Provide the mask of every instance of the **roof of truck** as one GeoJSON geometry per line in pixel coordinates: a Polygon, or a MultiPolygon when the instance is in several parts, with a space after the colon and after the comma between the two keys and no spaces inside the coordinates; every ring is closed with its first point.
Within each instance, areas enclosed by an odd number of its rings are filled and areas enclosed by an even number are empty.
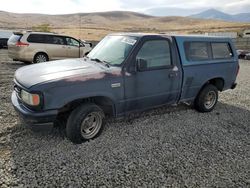
{"type": "Polygon", "coordinates": [[[176,34],[160,33],[134,33],[127,32],[123,33],[114,33],[109,35],[116,35],[131,36],[136,37],[153,36],[166,36],[180,38],[201,38],[205,39],[203,38],[212,39],[231,39],[228,37],[214,36],[198,35],[180,35],[176,34]]]}

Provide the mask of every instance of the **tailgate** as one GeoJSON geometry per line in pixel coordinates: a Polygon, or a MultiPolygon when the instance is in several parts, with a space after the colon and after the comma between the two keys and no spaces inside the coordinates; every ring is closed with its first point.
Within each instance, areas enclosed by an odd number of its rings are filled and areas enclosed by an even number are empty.
{"type": "Polygon", "coordinates": [[[19,42],[23,35],[24,34],[18,33],[13,33],[13,35],[9,38],[8,43],[8,49],[12,51],[13,50],[17,50],[20,48],[16,46],[16,43],[19,42]]]}

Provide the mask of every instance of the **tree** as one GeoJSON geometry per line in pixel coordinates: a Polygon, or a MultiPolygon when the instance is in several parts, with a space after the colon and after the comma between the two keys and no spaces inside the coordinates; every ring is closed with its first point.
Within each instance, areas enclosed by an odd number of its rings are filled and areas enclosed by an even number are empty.
{"type": "Polygon", "coordinates": [[[33,31],[44,32],[51,32],[51,29],[50,24],[40,24],[42,25],[33,26],[32,29],[33,31]]]}

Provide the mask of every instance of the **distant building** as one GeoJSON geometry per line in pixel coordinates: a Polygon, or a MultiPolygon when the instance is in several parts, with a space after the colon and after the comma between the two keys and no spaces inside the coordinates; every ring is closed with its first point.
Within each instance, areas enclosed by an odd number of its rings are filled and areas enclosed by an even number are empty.
{"type": "Polygon", "coordinates": [[[233,38],[237,38],[238,35],[237,32],[212,32],[210,33],[205,33],[206,36],[211,36],[226,37],[233,38]]]}
{"type": "Polygon", "coordinates": [[[243,37],[246,38],[244,37],[249,38],[250,36],[250,29],[248,30],[244,30],[243,33],[243,37]]]}

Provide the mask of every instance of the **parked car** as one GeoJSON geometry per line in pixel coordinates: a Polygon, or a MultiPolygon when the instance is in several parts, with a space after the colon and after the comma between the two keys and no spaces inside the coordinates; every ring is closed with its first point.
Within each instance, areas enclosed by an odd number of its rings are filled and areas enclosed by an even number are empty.
{"type": "Polygon", "coordinates": [[[8,46],[7,45],[8,38],[0,38],[0,49],[7,49],[8,46]]]}
{"type": "Polygon", "coordinates": [[[237,50],[237,54],[239,59],[244,59],[247,53],[249,53],[249,51],[245,50],[237,50]]]}
{"type": "Polygon", "coordinates": [[[243,37],[245,38],[249,38],[250,36],[250,30],[248,29],[249,30],[244,30],[243,33],[243,37]]]}
{"type": "Polygon", "coordinates": [[[50,33],[37,32],[33,32],[27,31],[29,32],[14,32],[8,41],[8,47],[9,57],[16,61],[20,61],[28,63],[33,63],[31,62],[37,63],[55,60],[70,58],[77,58],[82,57],[91,50],[91,46],[80,41],[72,37],[50,33]]]}
{"type": "Polygon", "coordinates": [[[93,45],[91,42],[86,41],[82,39],[81,38],[81,42],[84,44],[89,46],[90,48],[94,46],[93,45]]]}
{"type": "Polygon", "coordinates": [[[194,108],[200,112],[210,112],[215,108],[218,98],[218,92],[236,88],[236,79],[239,69],[237,54],[231,39],[199,36],[172,36],[156,34],[130,34],[114,34],[106,36],[85,58],[58,61],[53,63],[46,63],[31,65],[18,69],[15,73],[14,82],[15,86],[12,95],[12,103],[24,120],[30,124],[38,124],[59,121],[66,122],[66,135],[73,143],[80,143],[86,140],[92,139],[99,134],[103,126],[103,118],[107,115],[118,117],[134,112],[169,104],[178,104],[184,102],[194,103],[194,108]]]}
{"type": "Polygon", "coordinates": [[[245,56],[246,61],[247,60],[250,60],[250,53],[247,53],[245,56]]]}

